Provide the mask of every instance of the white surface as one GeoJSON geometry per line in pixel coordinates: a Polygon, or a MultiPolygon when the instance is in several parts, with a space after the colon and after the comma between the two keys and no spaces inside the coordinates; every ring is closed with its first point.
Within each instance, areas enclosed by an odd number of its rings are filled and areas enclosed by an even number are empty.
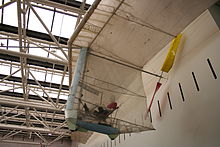
{"type": "MultiPolygon", "coordinates": [[[[182,47],[178,52],[174,67],[169,74],[167,81],[163,81],[163,85],[157,94],[152,108],[153,122],[156,131],[150,131],[138,134],[133,134],[130,138],[127,134],[125,142],[122,135],[120,145],[117,137],[117,147],[131,147],[135,146],[140,147],[159,147],[163,146],[168,147],[208,147],[206,146],[215,147],[219,147],[220,129],[219,125],[220,123],[219,113],[220,109],[219,105],[220,101],[219,97],[220,93],[219,89],[220,83],[219,79],[220,69],[219,55],[220,37],[220,33],[216,25],[210,15],[208,11],[203,14],[184,30],[183,34],[185,38],[185,42],[183,42],[182,47]],[[211,61],[218,78],[214,79],[207,63],[207,59],[208,57],[211,61]],[[200,89],[200,91],[197,91],[193,80],[191,72],[195,73],[200,89]],[[185,102],[183,102],[181,96],[178,85],[179,81],[181,83],[185,98],[185,102]],[[170,93],[173,109],[170,110],[167,98],[167,92],[170,93]],[[162,117],[159,116],[157,104],[157,100],[160,101],[162,113],[162,117]]],[[[146,69],[150,68],[158,72],[160,69],[168,48],[168,45],[152,59],[145,67],[146,69]]],[[[94,136],[87,145],[80,145],[80,147],[98,147],[109,141],[107,138],[94,136]]],[[[151,97],[153,88],[157,79],[148,79],[148,76],[144,75],[144,81],[145,89],[149,98],[151,97]],[[150,90],[149,87],[153,87],[150,90]]],[[[114,140],[112,143],[114,147],[114,140]]]]}
{"type": "MultiPolygon", "coordinates": [[[[147,61],[148,61],[159,51],[171,41],[173,37],[166,34],[162,33],[158,29],[169,33],[175,36],[180,33],[183,29],[211,5],[216,1],[214,0],[194,0],[193,2],[190,0],[174,0],[176,1],[168,0],[164,1],[156,0],[140,0],[136,1],[132,0],[125,0],[120,7],[113,16],[95,40],[93,43],[92,41],[98,33],[92,33],[85,29],[86,27],[80,32],[74,43],[75,44],[80,46],[91,47],[91,50],[97,53],[100,53],[119,60],[141,67],[143,67],[147,61]],[[149,26],[153,27],[157,29],[150,29],[149,26]]],[[[103,27],[105,23],[114,11],[120,4],[121,0],[103,0],[86,24],[94,24],[89,28],[98,28],[92,30],[99,30],[103,27]]]]}

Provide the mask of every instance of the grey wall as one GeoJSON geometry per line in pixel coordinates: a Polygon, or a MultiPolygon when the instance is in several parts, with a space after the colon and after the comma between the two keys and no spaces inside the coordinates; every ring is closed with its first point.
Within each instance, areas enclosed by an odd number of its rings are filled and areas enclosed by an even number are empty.
{"type": "Polygon", "coordinates": [[[216,4],[209,8],[209,10],[211,14],[219,28],[220,28],[220,1],[216,3],[216,4]]]}

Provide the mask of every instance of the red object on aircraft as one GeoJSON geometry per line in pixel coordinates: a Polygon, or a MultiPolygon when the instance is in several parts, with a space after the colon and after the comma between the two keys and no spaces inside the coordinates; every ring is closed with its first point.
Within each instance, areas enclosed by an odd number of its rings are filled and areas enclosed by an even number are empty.
{"type": "Polygon", "coordinates": [[[107,108],[112,109],[114,110],[118,108],[117,105],[117,103],[115,102],[113,102],[109,104],[108,103],[107,108]]]}
{"type": "Polygon", "coordinates": [[[161,87],[162,83],[158,82],[157,81],[156,88],[152,97],[149,107],[147,112],[149,112],[151,108],[154,98],[156,93],[159,89],[161,87]]]}

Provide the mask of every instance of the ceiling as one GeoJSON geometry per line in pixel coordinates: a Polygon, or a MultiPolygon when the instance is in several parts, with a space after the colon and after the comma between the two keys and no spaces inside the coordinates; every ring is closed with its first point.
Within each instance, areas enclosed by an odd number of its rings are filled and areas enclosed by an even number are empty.
{"type": "MultiPolygon", "coordinates": [[[[0,70],[0,126],[1,142],[16,143],[51,145],[57,142],[63,142],[71,145],[71,133],[67,127],[65,120],[64,111],[65,104],[69,93],[69,78],[68,57],[67,41],[72,34],[76,26],[89,8],[92,1],[87,4],[81,1],[59,0],[29,1],[20,1],[0,0],[0,7],[0,70]]],[[[78,50],[73,50],[72,61],[74,64],[78,55],[78,50]]]]}

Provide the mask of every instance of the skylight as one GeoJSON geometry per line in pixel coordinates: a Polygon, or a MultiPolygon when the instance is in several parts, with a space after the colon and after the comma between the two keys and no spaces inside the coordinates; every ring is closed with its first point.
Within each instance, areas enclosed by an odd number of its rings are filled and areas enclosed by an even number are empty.
{"type": "MultiPolygon", "coordinates": [[[[40,138],[39,145],[49,144],[63,137],[70,139],[69,137],[71,134],[67,127],[63,110],[64,111],[66,100],[69,94],[69,62],[73,63],[72,69],[74,69],[75,61],[77,58],[79,50],[72,48],[73,54],[72,56],[73,60],[69,60],[67,41],[73,33],[78,23],[90,6],[90,4],[94,1],[88,0],[83,10],[82,7],[82,1],[68,0],[20,0],[15,1],[11,0],[0,0],[0,93],[1,97],[0,110],[4,118],[1,124],[6,125],[12,125],[17,127],[16,131],[19,131],[11,135],[30,135],[29,139],[36,137],[40,138]],[[31,131],[22,130],[23,126],[32,127],[31,131]],[[45,129],[50,130],[45,134],[45,129]],[[48,134],[50,135],[48,140],[48,134]]],[[[3,137],[8,135],[14,131],[11,127],[8,129],[0,129],[0,132],[3,137]]]]}
{"type": "MultiPolygon", "coordinates": [[[[48,34],[47,29],[51,31],[52,35],[59,36],[57,39],[58,41],[61,39],[66,38],[67,41],[74,31],[76,25],[78,14],[60,9],[58,8],[54,9],[53,7],[37,3],[31,2],[33,8],[37,13],[45,25],[44,27],[39,19],[31,8],[26,6],[25,25],[27,30],[48,34]]],[[[56,64],[50,65],[50,68],[44,67],[27,63],[27,76],[27,80],[36,80],[49,83],[55,84],[59,84],[68,86],[69,82],[69,78],[68,71],[63,71],[55,69],[56,64]]],[[[49,44],[41,42],[42,41],[37,42],[31,38],[28,37],[27,40],[26,47],[22,46],[23,49],[26,49],[28,54],[41,57],[58,60],[67,60],[64,54],[68,54],[67,47],[63,47],[62,50],[54,43],[54,45],[49,44]]],[[[15,2],[5,7],[0,11],[1,23],[7,26],[18,27],[17,2],[15,2]]],[[[12,74],[11,77],[22,78],[21,73],[21,65],[18,61],[12,61],[12,59],[8,59],[0,59],[0,74],[5,76],[12,74]]],[[[0,33],[0,49],[8,50],[11,51],[20,52],[19,44],[19,40],[15,34],[2,31],[0,33]]],[[[0,91],[5,90],[18,92],[22,94],[22,84],[14,81],[9,78],[7,80],[1,81],[0,91]],[[10,88],[17,86],[21,88],[10,90],[10,88]]],[[[49,87],[45,87],[46,91],[51,95],[49,96],[56,98],[60,89],[56,90],[49,85],[49,87]]],[[[30,89],[38,91],[38,94],[42,96],[46,94],[35,84],[30,86],[30,89]]],[[[68,91],[61,90],[60,98],[65,99],[67,98],[68,91]]],[[[11,1],[9,0],[1,0],[0,4],[5,4],[11,1]]],[[[94,0],[87,0],[86,3],[88,4],[92,4],[94,0]]],[[[30,94],[37,94],[30,90],[30,94]]],[[[9,56],[11,57],[6,58],[13,58],[13,56],[9,56]]],[[[31,61],[37,63],[37,59],[36,61],[31,61]]],[[[31,60],[28,57],[27,60],[31,60]]],[[[23,22],[23,16],[22,19],[22,24],[23,22]]],[[[20,6],[23,8],[23,5],[20,6]]],[[[16,58],[20,56],[18,55],[16,58]]],[[[45,64],[43,60],[43,64],[45,64]]]]}

